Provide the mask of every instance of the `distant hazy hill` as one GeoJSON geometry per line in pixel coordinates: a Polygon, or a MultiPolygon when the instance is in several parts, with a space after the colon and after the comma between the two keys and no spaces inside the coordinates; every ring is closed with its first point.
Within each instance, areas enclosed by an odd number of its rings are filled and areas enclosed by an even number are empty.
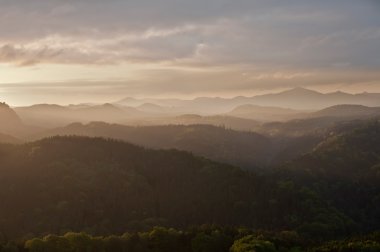
{"type": "Polygon", "coordinates": [[[268,162],[273,155],[269,150],[271,146],[271,141],[267,138],[256,133],[242,132],[227,129],[208,125],[193,125],[189,126],[179,125],[133,127],[113,124],[109,124],[97,122],[85,125],[78,123],[72,124],[66,127],[49,130],[42,134],[34,137],[35,139],[49,136],[62,135],[70,135],[91,136],[104,137],[118,139],[144,146],[154,148],[162,148],[169,149],[174,148],[188,151],[215,160],[222,161],[242,166],[248,168],[256,168],[268,162]]]}
{"type": "Polygon", "coordinates": [[[197,124],[204,124],[216,126],[220,126],[231,129],[237,130],[250,131],[254,131],[258,126],[259,128],[260,123],[254,120],[235,117],[233,116],[220,115],[210,116],[187,115],[183,115],[172,119],[171,122],[172,123],[188,125],[197,124]]]}
{"type": "Polygon", "coordinates": [[[21,136],[23,136],[33,132],[33,128],[29,127],[26,126],[22,121],[15,111],[11,108],[5,103],[0,103],[0,133],[8,135],[21,136]]]}
{"type": "Polygon", "coordinates": [[[17,138],[10,135],[0,133],[0,143],[4,143],[17,144],[22,142],[21,140],[17,138]]]}
{"type": "Polygon", "coordinates": [[[151,103],[145,103],[137,107],[136,108],[141,111],[149,113],[165,113],[167,111],[164,107],[151,103]]]}
{"type": "Polygon", "coordinates": [[[163,116],[152,118],[147,118],[144,120],[132,122],[134,126],[135,125],[143,125],[147,126],[158,125],[195,125],[199,124],[216,126],[223,127],[230,129],[246,131],[254,131],[259,127],[261,123],[254,120],[235,117],[231,116],[223,115],[203,116],[195,114],[183,114],[185,115],[173,116],[163,116]]]}
{"type": "Polygon", "coordinates": [[[172,107],[177,109],[179,113],[193,113],[205,115],[227,113],[238,106],[248,104],[264,106],[288,108],[300,110],[313,110],[322,109],[331,106],[342,104],[354,104],[374,107],[375,106],[380,106],[380,94],[372,93],[351,94],[342,92],[336,92],[324,94],[319,92],[303,88],[295,88],[283,92],[249,97],[240,96],[232,98],[208,97],[199,97],[191,100],[169,99],[141,99],[127,98],[115,103],[130,106],[139,106],[145,103],[150,103],[162,106],[172,107]]]}
{"type": "Polygon", "coordinates": [[[324,94],[314,91],[302,88],[296,88],[279,93],[275,94],[270,94],[253,97],[252,100],[255,103],[259,105],[270,106],[274,106],[297,109],[320,109],[331,106],[342,104],[356,104],[368,106],[380,106],[380,94],[370,94],[366,93],[358,94],[350,94],[342,92],[337,92],[324,94]]]}
{"type": "Polygon", "coordinates": [[[306,112],[301,111],[297,110],[283,108],[277,107],[267,107],[249,104],[245,104],[237,107],[227,114],[233,116],[243,118],[256,120],[261,121],[281,121],[288,120],[299,117],[302,117],[306,115],[306,112]]]}
{"type": "Polygon", "coordinates": [[[144,99],[139,99],[131,97],[127,97],[125,98],[120,100],[113,103],[126,106],[137,107],[146,104],[154,104],[158,106],[168,107],[179,106],[183,103],[184,100],[178,99],[153,99],[155,98],[148,99],[150,98],[144,99]]]}
{"type": "Polygon", "coordinates": [[[284,136],[299,136],[307,134],[322,134],[327,132],[326,130],[339,126],[350,125],[356,119],[358,122],[367,120],[380,118],[380,107],[370,107],[359,105],[336,105],[318,111],[305,114],[299,118],[283,122],[266,122],[256,129],[260,133],[271,135],[284,136]]]}
{"type": "Polygon", "coordinates": [[[364,118],[374,116],[380,116],[380,107],[369,107],[361,105],[334,105],[336,106],[329,107],[327,108],[310,114],[310,116],[315,117],[335,117],[356,118],[364,118]]]}
{"type": "Polygon", "coordinates": [[[103,121],[112,123],[124,121],[128,119],[138,118],[144,114],[144,113],[134,108],[126,107],[119,107],[111,104],[72,106],[61,106],[53,104],[40,104],[27,107],[19,107],[15,109],[22,119],[25,122],[29,124],[47,128],[62,126],[70,123],[77,122],[103,121]]]}
{"type": "Polygon", "coordinates": [[[334,126],[338,122],[342,120],[341,118],[327,117],[314,117],[316,118],[296,119],[284,122],[272,122],[264,123],[257,131],[262,134],[274,136],[291,136],[295,137],[310,134],[320,134],[325,132],[329,128],[334,126]]]}

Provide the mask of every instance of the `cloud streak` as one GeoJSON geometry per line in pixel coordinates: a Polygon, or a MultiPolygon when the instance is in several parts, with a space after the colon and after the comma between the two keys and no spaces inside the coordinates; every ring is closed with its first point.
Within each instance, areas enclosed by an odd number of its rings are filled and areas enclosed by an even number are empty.
{"type": "MultiPolygon", "coordinates": [[[[133,69],[145,64],[150,66],[135,72],[142,92],[152,95],[171,89],[185,94],[207,92],[203,87],[207,83],[219,83],[213,91],[221,93],[268,88],[286,87],[294,85],[319,85],[325,88],[325,83],[350,87],[354,81],[359,85],[365,82],[375,82],[379,80],[377,74],[380,68],[380,10],[376,1],[336,0],[307,1],[297,0],[280,1],[276,0],[211,0],[207,1],[195,0],[148,0],[132,1],[112,0],[108,1],[92,0],[0,0],[0,63],[17,67],[38,67],[48,65],[88,66],[89,71],[95,66],[125,66],[133,69]]],[[[130,85],[135,86],[130,82],[125,82],[125,90],[130,85]]],[[[117,78],[126,79],[121,71],[117,78]]],[[[68,78],[56,80],[69,82],[68,78]]]]}

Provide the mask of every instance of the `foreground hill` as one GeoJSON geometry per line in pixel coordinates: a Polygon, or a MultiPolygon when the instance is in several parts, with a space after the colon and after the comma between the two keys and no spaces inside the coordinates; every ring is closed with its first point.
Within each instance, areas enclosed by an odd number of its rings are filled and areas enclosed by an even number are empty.
{"type": "Polygon", "coordinates": [[[208,223],[231,224],[242,224],[252,217],[243,207],[251,205],[254,181],[253,177],[236,168],[212,162],[202,158],[198,158],[188,153],[173,150],[169,151],[148,150],[130,144],[109,140],[74,137],[56,137],[18,146],[0,145],[0,201],[8,207],[0,209],[1,232],[8,237],[29,233],[58,232],[69,230],[85,230],[101,233],[116,233],[131,229],[139,229],[153,225],[164,224],[179,226],[208,223]],[[237,214],[244,210],[244,216],[237,214]]]}
{"type": "Polygon", "coordinates": [[[188,126],[180,125],[151,126],[141,127],[135,127],[98,122],[94,122],[86,125],[78,123],[72,124],[68,126],[47,131],[39,135],[34,137],[34,139],[58,135],[73,135],[97,137],[104,137],[117,139],[152,148],[169,149],[173,148],[192,152],[199,155],[215,160],[229,163],[252,169],[257,168],[269,162],[273,155],[270,151],[272,144],[271,140],[257,133],[235,131],[224,128],[207,125],[192,125],[188,126]]]}
{"type": "MultiPolygon", "coordinates": [[[[365,172],[377,169],[378,159],[365,159],[368,155],[379,156],[380,152],[377,147],[371,151],[363,142],[373,137],[374,131],[370,130],[367,134],[359,132],[337,137],[344,147],[354,158],[347,161],[354,168],[346,168],[347,164],[343,161],[333,162],[333,168],[353,175],[351,176],[333,176],[329,179],[317,172],[307,172],[326,164],[315,159],[307,158],[295,161],[291,167],[260,175],[243,171],[237,168],[196,157],[188,153],[174,150],[149,150],[122,142],[97,138],[73,137],[55,137],[21,145],[0,145],[0,200],[6,207],[0,209],[1,229],[2,234],[7,237],[18,237],[27,235],[49,233],[63,233],[67,231],[86,231],[93,234],[112,234],[124,232],[128,230],[142,230],[158,225],[177,227],[184,227],[206,223],[231,226],[245,226],[257,229],[278,230],[294,230],[307,239],[331,238],[349,235],[355,232],[365,232],[380,229],[379,216],[380,204],[378,200],[380,192],[378,177],[372,176],[354,180],[356,170],[365,172]],[[353,139],[363,136],[355,150],[364,153],[357,156],[349,150],[350,141],[346,141],[347,136],[353,139]]],[[[318,155],[319,149],[309,155],[318,155]]]]}
{"type": "MultiPolygon", "coordinates": [[[[357,223],[361,223],[362,228],[370,230],[379,224],[380,200],[380,121],[376,120],[369,122],[363,122],[349,125],[339,134],[333,135],[321,143],[310,153],[296,159],[287,165],[287,169],[291,170],[291,174],[292,180],[305,186],[310,185],[318,195],[324,195],[325,198],[338,209],[344,209],[349,216],[357,223]]],[[[283,173],[281,177],[287,177],[283,173]]]]}
{"type": "MultiPolygon", "coordinates": [[[[46,131],[33,137],[34,140],[57,135],[66,136],[71,135],[113,138],[152,148],[165,149],[176,149],[183,150],[215,160],[239,166],[244,169],[253,170],[260,168],[268,168],[292,159],[309,152],[321,142],[332,134],[338,134],[353,128],[362,121],[337,122],[329,118],[316,118],[290,121],[285,123],[266,123],[259,129],[262,134],[251,132],[237,131],[209,125],[169,125],[136,127],[98,122],[94,122],[87,124],[75,123],[67,126],[46,131]]],[[[186,119],[187,123],[192,120],[186,119]]]]}

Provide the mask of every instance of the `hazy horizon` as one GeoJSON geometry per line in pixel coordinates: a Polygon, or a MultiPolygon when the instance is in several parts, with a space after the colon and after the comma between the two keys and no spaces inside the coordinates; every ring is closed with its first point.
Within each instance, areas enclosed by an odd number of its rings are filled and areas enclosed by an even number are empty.
{"type": "MultiPolygon", "coordinates": [[[[337,92],[341,92],[352,95],[357,95],[365,93],[376,94],[380,94],[380,92],[369,92],[365,90],[361,92],[357,92],[343,91],[339,89],[325,92],[310,88],[305,88],[297,86],[291,88],[271,90],[260,92],[253,94],[234,94],[222,96],[215,95],[185,96],[184,97],[168,96],[121,96],[118,98],[111,100],[107,99],[103,100],[91,100],[91,98],[86,98],[89,100],[80,100],[77,102],[54,102],[54,100],[51,102],[38,102],[24,103],[14,104],[10,103],[5,100],[1,100],[0,102],[4,102],[12,107],[25,107],[34,105],[51,104],[63,106],[87,104],[90,105],[113,104],[116,104],[121,101],[129,98],[143,101],[146,100],[169,100],[171,99],[185,101],[190,101],[194,100],[198,98],[212,98],[231,99],[239,97],[253,97],[265,95],[278,94],[289,91],[294,90],[299,88],[324,94],[332,94],[337,92]]],[[[274,105],[272,107],[282,107],[274,105]]],[[[272,106],[265,106],[270,107],[272,106]]]]}
{"type": "Polygon", "coordinates": [[[1,0],[0,5],[0,99],[14,106],[28,105],[38,103],[51,103],[64,104],[94,102],[105,103],[128,97],[178,98],[189,99],[200,96],[217,97],[250,96],[281,91],[295,87],[302,87],[325,93],[339,90],[351,93],[380,92],[380,6],[377,1],[328,1],[308,2],[297,0],[282,2],[275,1],[219,0],[202,1],[162,0],[158,2],[145,1],[49,1],[1,0]]]}

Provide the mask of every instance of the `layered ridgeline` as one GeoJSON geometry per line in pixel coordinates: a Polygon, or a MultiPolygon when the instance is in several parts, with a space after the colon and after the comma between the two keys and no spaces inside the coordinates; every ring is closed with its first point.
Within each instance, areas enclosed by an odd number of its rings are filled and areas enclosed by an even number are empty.
{"type": "Polygon", "coordinates": [[[19,139],[10,135],[6,134],[4,134],[0,133],[0,143],[4,143],[17,144],[22,142],[23,141],[19,139]]]}
{"type": "Polygon", "coordinates": [[[248,97],[244,96],[239,96],[232,98],[208,97],[199,97],[191,100],[171,99],[144,99],[126,98],[114,103],[119,105],[137,107],[139,106],[148,107],[143,104],[153,104],[161,107],[160,112],[165,108],[173,111],[185,113],[203,113],[207,114],[226,113],[239,106],[248,104],[262,106],[279,107],[300,110],[317,110],[336,105],[343,104],[349,104],[369,106],[371,107],[380,106],[380,94],[374,93],[366,93],[352,94],[341,92],[322,93],[300,87],[277,93],[268,94],[248,97]]]}
{"type": "Polygon", "coordinates": [[[131,125],[162,125],[175,124],[179,125],[202,124],[207,124],[217,126],[223,126],[239,130],[251,130],[258,127],[259,123],[253,120],[224,115],[217,115],[203,116],[196,114],[185,114],[178,112],[168,112],[162,111],[153,104],[144,104],[135,108],[126,106],[114,105],[110,104],[94,105],[88,104],[63,106],[51,104],[41,104],[28,107],[19,107],[14,109],[26,124],[37,126],[43,128],[52,128],[66,125],[75,122],[88,123],[94,121],[100,121],[110,123],[115,123],[131,125]]]}
{"type": "Polygon", "coordinates": [[[292,137],[270,137],[252,132],[245,132],[207,125],[175,125],[157,126],[135,127],[97,122],[87,124],[75,123],[67,126],[46,131],[33,137],[35,139],[58,135],[64,136],[69,135],[112,138],[117,139],[152,148],[167,149],[173,148],[186,151],[215,160],[239,166],[245,169],[254,170],[260,168],[264,168],[279,161],[290,160],[295,157],[311,150],[323,137],[319,135],[312,135],[292,137]]]}
{"type": "Polygon", "coordinates": [[[293,230],[306,239],[329,239],[356,233],[373,231],[380,229],[380,191],[378,169],[380,152],[379,123],[375,121],[330,137],[314,151],[296,160],[275,172],[270,172],[260,175],[243,171],[237,168],[196,157],[188,153],[172,150],[149,150],[126,143],[96,138],[70,137],[55,137],[18,146],[2,145],[0,151],[0,167],[1,171],[0,200],[7,207],[0,210],[1,232],[8,237],[19,237],[27,234],[58,233],[83,230],[93,234],[111,234],[134,230],[140,230],[158,225],[181,227],[208,223],[221,225],[244,226],[257,229],[276,230],[293,230]]]}
{"type": "Polygon", "coordinates": [[[202,124],[223,125],[239,130],[256,130],[259,122],[283,121],[313,117],[323,117],[327,116],[340,117],[358,117],[369,116],[380,113],[378,108],[372,108],[380,105],[380,94],[374,94],[364,93],[355,95],[339,92],[324,94],[315,91],[298,88],[279,93],[248,97],[223,98],[217,97],[202,97],[191,100],[169,99],[138,99],[128,98],[114,103],[98,104],[82,104],[63,106],[52,104],[39,104],[27,107],[14,108],[25,124],[46,128],[63,126],[75,122],[88,123],[92,121],[102,121],[110,123],[115,123],[133,125],[193,124],[202,124]],[[335,107],[314,114],[312,112],[324,109],[331,106],[335,107]]]}
{"type": "MultiPolygon", "coordinates": [[[[339,134],[365,122],[365,113],[359,115],[352,109],[353,105],[332,107],[315,113],[307,119],[292,120],[285,122],[277,122],[265,123],[257,127],[258,133],[247,131],[238,131],[227,128],[208,125],[173,125],[151,126],[131,126],[94,122],[88,124],[74,123],[67,126],[48,130],[33,136],[32,140],[58,135],[74,135],[111,138],[122,140],[150,148],[169,149],[173,148],[188,151],[215,160],[239,166],[245,169],[253,170],[259,168],[264,168],[290,160],[298,156],[312,151],[320,142],[334,134],[339,134]],[[341,116],[333,116],[337,113],[341,116]],[[350,110],[355,113],[346,112],[350,110]],[[361,119],[352,121],[355,118],[361,119]],[[320,117],[316,115],[324,115],[320,117]]],[[[187,115],[185,121],[198,120],[196,115],[187,115]]],[[[360,111],[378,111],[373,108],[359,107],[360,111]]]]}
{"type": "Polygon", "coordinates": [[[301,136],[317,134],[318,135],[329,133],[332,128],[335,130],[338,126],[354,124],[360,123],[360,121],[365,121],[373,119],[380,118],[380,107],[368,107],[360,105],[336,105],[317,111],[305,114],[302,118],[294,119],[282,122],[278,121],[267,122],[262,124],[256,128],[256,131],[264,135],[279,136],[301,136]]]}
{"type": "Polygon", "coordinates": [[[91,121],[120,122],[137,119],[146,116],[145,113],[134,108],[128,107],[120,107],[110,104],[104,104],[98,105],[88,104],[64,106],[53,104],[39,104],[27,107],[20,107],[14,108],[18,115],[22,118],[24,122],[30,125],[47,128],[55,127],[65,125],[74,122],[91,122],[91,121]]]}
{"type": "Polygon", "coordinates": [[[266,122],[275,121],[285,121],[290,120],[296,118],[301,118],[307,116],[308,112],[306,111],[296,110],[278,107],[267,107],[249,104],[245,104],[235,108],[231,111],[226,114],[235,117],[248,119],[262,121],[266,122]]]}

